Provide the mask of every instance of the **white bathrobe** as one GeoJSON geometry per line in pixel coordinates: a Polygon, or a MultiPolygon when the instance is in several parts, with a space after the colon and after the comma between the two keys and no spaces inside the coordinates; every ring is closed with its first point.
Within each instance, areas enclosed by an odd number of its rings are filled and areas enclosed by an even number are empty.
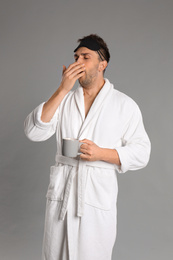
{"type": "Polygon", "coordinates": [[[86,118],[85,117],[85,109],[84,102],[83,89],[80,85],[75,91],[70,91],[63,100],[56,111],[50,122],[46,123],[41,121],[41,115],[44,102],[32,111],[25,120],[24,127],[26,136],[33,141],[43,141],[49,138],[56,132],[57,146],[57,152],[55,160],[55,165],[50,167],[50,182],[46,196],[47,198],[43,245],[42,260],[111,260],[113,247],[115,242],[117,229],[117,211],[116,207],[118,190],[117,179],[117,173],[123,173],[129,170],[137,170],[146,166],[148,162],[150,154],[150,142],[147,134],[144,128],[142,117],[139,107],[131,98],[117,90],[115,90],[112,84],[105,77],[105,83],[93,103],[86,118]],[[91,162],[83,161],[78,158],[69,158],[62,156],[62,139],[68,137],[75,138],[80,140],[85,139],[89,139],[102,148],[117,149],[121,163],[121,167],[102,161],[91,162]]]}

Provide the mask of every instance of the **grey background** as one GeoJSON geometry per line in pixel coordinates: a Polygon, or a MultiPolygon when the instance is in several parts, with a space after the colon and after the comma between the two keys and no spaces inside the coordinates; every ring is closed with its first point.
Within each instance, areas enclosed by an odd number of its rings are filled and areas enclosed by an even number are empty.
{"type": "Polygon", "coordinates": [[[23,123],[26,116],[38,105],[49,98],[59,85],[61,78],[62,64],[68,65],[73,62],[73,51],[77,44],[77,39],[91,33],[97,33],[107,41],[111,54],[111,59],[105,76],[114,84],[116,88],[132,97],[141,108],[146,129],[152,142],[152,151],[150,163],[146,168],[139,171],[126,173],[118,176],[119,186],[118,211],[118,234],[113,254],[113,260],[154,260],[173,259],[173,229],[172,224],[173,214],[172,199],[173,195],[172,184],[172,116],[173,106],[172,102],[173,92],[172,88],[173,74],[173,0],[122,0],[108,1],[90,0],[86,1],[24,0],[0,0],[0,51],[1,69],[0,84],[1,88],[0,99],[0,119],[1,123],[0,132],[0,165],[1,169],[0,176],[0,259],[7,260],[34,260],[41,259],[41,252],[47,187],[49,182],[49,167],[54,164],[54,158],[56,150],[55,136],[45,142],[35,143],[28,140],[25,136],[23,130],[23,123]]]}

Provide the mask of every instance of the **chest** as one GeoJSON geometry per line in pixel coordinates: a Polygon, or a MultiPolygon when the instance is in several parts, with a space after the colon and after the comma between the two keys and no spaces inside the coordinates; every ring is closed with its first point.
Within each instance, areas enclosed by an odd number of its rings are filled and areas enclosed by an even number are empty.
{"type": "Polygon", "coordinates": [[[95,98],[91,97],[88,97],[84,96],[84,102],[85,114],[85,118],[86,118],[93,103],[95,98]]]}
{"type": "Polygon", "coordinates": [[[83,114],[74,99],[69,102],[67,102],[61,111],[57,130],[58,134],[58,139],[67,138],[67,137],[79,139],[81,140],[85,138],[91,140],[100,146],[109,148],[113,147],[117,144],[121,143],[122,131],[122,127],[123,127],[121,118],[122,118],[118,111],[117,106],[113,105],[109,102],[105,104],[100,108],[93,111],[93,107],[92,104],[94,100],[86,100],[85,104],[83,104],[83,114]],[[84,107],[85,109],[85,116],[84,118],[84,107]]]}

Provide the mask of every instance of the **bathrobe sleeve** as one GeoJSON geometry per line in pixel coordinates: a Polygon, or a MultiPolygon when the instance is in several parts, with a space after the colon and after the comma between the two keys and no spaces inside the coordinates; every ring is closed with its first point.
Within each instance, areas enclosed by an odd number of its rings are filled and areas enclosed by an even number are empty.
{"type": "Polygon", "coordinates": [[[55,133],[58,119],[58,110],[60,109],[57,109],[54,115],[50,121],[48,122],[43,122],[41,119],[41,117],[43,106],[45,102],[43,102],[30,113],[26,118],[24,122],[24,130],[25,134],[30,140],[35,141],[42,141],[46,140],[52,136],[55,133]]]}
{"type": "Polygon", "coordinates": [[[138,106],[134,101],[132,106],[127,109],[130,111],[130,115],[128,111],[128,117],[128,118],[122,140],[123,144],[121,147],[117,147],[116,149],[119,155],[120,161],[121,161],[121,165],[118,169],[119,174],[120,173],[124,173],[129,170],[137,170],[142,168],[146,166],[148,163],[150,155],[151,148],[151,144],[148,136],[145,130],[144,126],[141,112],[138,106]]]}

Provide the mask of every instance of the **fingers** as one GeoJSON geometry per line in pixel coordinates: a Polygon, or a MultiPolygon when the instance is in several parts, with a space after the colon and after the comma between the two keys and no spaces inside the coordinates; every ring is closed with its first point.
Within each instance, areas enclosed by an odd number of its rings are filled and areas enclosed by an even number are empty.
{"type": "Polygon", "coordinates": [[[87,139],[84,139],[79,141],[82,142],[81,147],[80,145],[80,150],[81,154],[80,157],[82,160],[91,161],[95,161],[100,159],[101,158],[100,155],[100,148],[93,142],[87,139]]]}
{"type": "Polygon", "coordinates": [[[90,145],[94,143],[92,141],[87,139],[82,139],[84,140],[80,140],[80,142],[88,144],[90,144],[90,145]]]}
{"type": "Polygon", "coordinates": [[[82,145],[81,143],[80,150],[83,154],[86,154],[91,155],[92,153],[92,147],[91,147],[93,144],[93,142],[87,139],[84,139],[79,141],[83,143],[82,145]]]}
{"type": "Polygon", "coordinates": [[[62,76],[64,74],[66,70],[66,66],[64,64],[63,67],[62,76]]]}
{"type": "Polygon", "coordinates": [[[96,160],[91,154],[83,153],[81,155],[80,153],[80,157],[82,160],[89,161],[95,161],[96,160]]]}
{"type": "Polygon", "coordinates": [[[63,70],[62,74],[64,74],[66,70],[66,73],[72,68],[80,63],[76,64],[78,63],[76,62],[70,65],[69,66],[67,69],[65,65],[63,65],[63,70]]]}
{"type": "Polygon", "coordinates": [[[78,72],[80,73],[73,75],[75,74],[70,75],[70,77],[74,77],[75,80],[79,79],[81,77],[85,74],[85,71],[81,71],[83,72],[78,72]]]}
{"type": "Polygon", "coordinates": [[[91,157],[85,154],[81,154],[80,157],[81,159],[87,161],[91,161],[91,157]]]}
{"type": "Polygon", "coordinates": [[[93,147],[87,144],[82,144],[80,148],[80,152],[84,155],[85,155],[85,159],[87,157],[89,159],[91,159],[94,153],[92,148],[93,147]]]}
{"type": "Polygon", "coordinates": [[[71,81],[71,79],[74,84],[74,80],[75,81],[81,77],[85,74],[85,65],[81,63],[80,64],[77,60],[77,62],[75,62],[72,64],[68,66],[70,67],[66,68],[63,64],[63,70],[62,77],[63,75],[63,80],[67,80],[66,79],[71,81]]]}
{"type": "Polygon", "coordinates": [[[77,62],[72,63],[74,64],[69,65],[69,66],[66,71],[66,73],[70,72],[74,73],[72,72],[79,68],[84,67],[84,64],[77,62]]]}
{"type": "Polygon", "coordinates": [[[70,91],[73,87],[77,79],[78,79],[84,75],[85,73],[85,65],[78,62],[74,62],[76,63],[71,64],[67,69],[65,65],[63,65],[63,69],[62,76],[61,85],[62,89],[67,90],[65,91],[70,91]]]}
{"type": "Polygon", "coordinates": [[[75,77],[79,75],[77,74],[83,73],[85,70],[85,65],[81,64],[77,65],[73,67],[69,70],[68,69],[65,71],[65,75],[70,78],[74,78],[75,77]]]}
{"type": "Polygon", "coordinates": [[[87,144],[82,144],[80,147],[80,151],[83,153],[88,153],[89,152],[89,148],[87,144]]]}

